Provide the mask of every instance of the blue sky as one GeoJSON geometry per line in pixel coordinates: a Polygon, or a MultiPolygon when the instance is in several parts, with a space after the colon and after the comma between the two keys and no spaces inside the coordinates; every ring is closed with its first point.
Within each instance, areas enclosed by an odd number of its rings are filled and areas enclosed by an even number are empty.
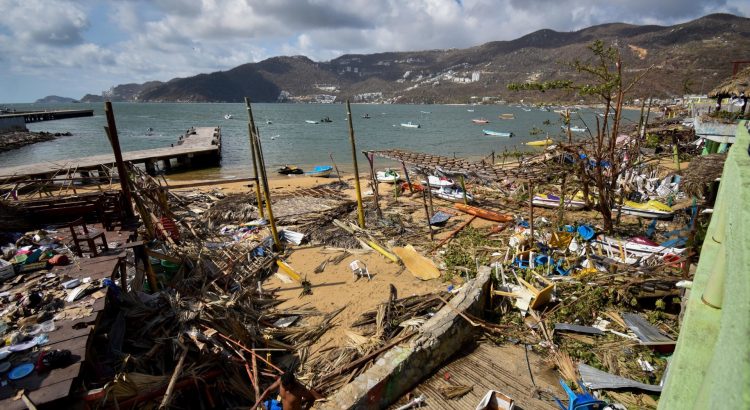
{"type": "Polygon", "coordinates": [[[325,61],[343,54],[467,47],[495,40],[510,40],[542,28],[568,31],[606,22],[671,25],[716,12],[726,12],[743,16],[750,16],[750,0],[611,0],[604,2],[597,0],[110,0],[0,0],[0,103],[28,102],[51,94],[78,98],[87,93],[98,94],[114,85],[152,80],[166,80],[225,69],[279,55],[305,55],[315,60],[325,61]]]}

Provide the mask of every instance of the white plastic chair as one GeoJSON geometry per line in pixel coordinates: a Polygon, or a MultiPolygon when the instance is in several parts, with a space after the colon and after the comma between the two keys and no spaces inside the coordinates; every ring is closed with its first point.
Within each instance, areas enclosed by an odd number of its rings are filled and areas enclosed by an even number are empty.
{"type": "Polygon", "coordinates": [[[353,272],[355,277],[355,281],[362,277],[367,277],[371,281],[371,275],[366,265],[358,260],[353,260],[349,266],[353,272]],[[364,267],[360,266],[361,263],[364,267]]]}

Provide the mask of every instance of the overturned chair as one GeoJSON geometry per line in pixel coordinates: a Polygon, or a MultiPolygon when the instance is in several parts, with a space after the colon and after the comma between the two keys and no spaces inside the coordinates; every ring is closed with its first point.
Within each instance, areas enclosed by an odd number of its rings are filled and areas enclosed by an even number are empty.
{"type": "Polygon", "coordinates": [[[349,267],[350,267],[355,277],[355,281],[362,277],[367,277],[371,281],[371,275],[367,267],[364,263],[359,260],[355,260],[350,263],[349,267]],[[363,266],[360,265],[365,265],[363,266]]]}

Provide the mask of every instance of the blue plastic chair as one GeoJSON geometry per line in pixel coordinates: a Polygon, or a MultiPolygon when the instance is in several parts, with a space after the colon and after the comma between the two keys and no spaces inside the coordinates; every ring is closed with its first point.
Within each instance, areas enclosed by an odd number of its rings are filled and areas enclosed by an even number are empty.
{"type": "Polygon", "coordinates": [[[565,382],[561,379],[559,379],[560,384],[568,396],[568,404],[566,408],[565,404],[557,397],[555,399],[559,407],[563,410],[604,410],[608,405],[606,402],[595,398],[583,384],[580,380],[577,384],[583,393],[577,394],[571,390],[565,382]]]}

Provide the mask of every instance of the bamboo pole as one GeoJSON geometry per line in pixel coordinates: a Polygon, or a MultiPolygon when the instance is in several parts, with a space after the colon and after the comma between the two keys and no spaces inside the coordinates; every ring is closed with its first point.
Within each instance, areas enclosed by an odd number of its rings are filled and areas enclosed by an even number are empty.
{"type": "Polygon", "coordinates": [[[333,164],[334,168],[336,172],[337,177],[339,181],[339,183],[342,183],[341,175],[333,157],[333,156],[332,152],[329,152],[329,156],[333,164]]]}
{"type": "Polygon", "coordinates": [[[128,177],[123,160],[113,111],[111,101],[105,101],[105,112],[107,123],[105,130],[107,136],[112,147],[117,167],[122,192],[125,204],[124,209],[126,217],[131,218],[135,215],[132,208],[132,196],[128,184],[128,177]]]}
{"type": "Polygon", "coordinates": [[[355,193],[356,193],[358,216],[358,221],[360,228],[365,228],[365,220],[363,202],[361,192],[360,179],[358,168],[358,164],[356,152],[356,143],[353,125],[353,119],[349,99],[346,103],[349,132],[350,142],[352,150],[352,158],[354,170],[355,193]]]}
{"type": "Polygon", "coordinates": [[[463,197],[463,201],[465,205],[468,205],[468,202],[466,189],[465,185],[464,176],[462,175],[460,175],[460,184],[462,189],[463,197]]]}
{"type": "Polygon", "coordinates": [[[426,181],[427,187],[427,195],[429,202],[430,215],[434,214],[433,202],[432,197],[432,192],[431,185],[429,179],[429,174],[425,174],[426,181]]]}
{"type": "Polygon", "coordinates": [[[251,133],[251,139],[255,146],[257,157],[258,158],[260,175],[263,183],[263,191],[266,204],[266,209],[272,233],[273,240],[277,251],[281,249],[281,246],[272,209],[270,191],[268,183],[265,163],[263,155],[262,147],[259,135],[258,130],[255,126],[252,110],[249,103],[249,99],[246,97],[251,130],[255,131],[251,133]]]}
{"type": "Polygon", "coordinates": [[[370,174],[371,184],[373,188],[373,201],[376,209],[377,217],[382,219],[382,213],[379,204],[379,200],[378,183],[375,175],[374,166],[374,156],[371,154],[365,153],[369,163],[370,169],[370,174]]]}
{"type": "Polygon", "coordinates": [[[159,406],[159,409],[165,409],[169,407],[169,403],[176,383],[182,371],[183,365],[188,352],[188,348],[183,346],[183,350],[169,382],[167,389],[159,406]]]}
{"type": "Polygon", "coordinates": [[[401,161],[402,168],[404,172],[404,173],[408,186],[409,189],[412,194],[414,193],[414,190],[412,186],[408,171],[404,161],[401,161]]]}
{"type": "Polygon", "coordinates": [[[253,141],[254,128],[249,98],[245,97],[245,102],[248,115],[248,133],[251,149],[253,172],[253,177],[255,184],[255,190],[258,210],[260,218],[264,218],[264,213],[259,180],[258,175],[258,163],[256,150],[253,141]]]}
{"type": "Polygon", "coordinates": [[[535,242],[534,237],[534,211],[533,198],[534,194],[533,187],[533,183],[529,180],[529,214],[530,218],[529,222],[530,230],[530,236],[531,246],[533,246],[535,242]]]}
{"type": "Polygon", "coordinates": [[[431,219],[426,199],[426,194],[423,190],[422,192],[422,196],[424,208],[426,216],[430,239],[432,241],[434,241],[433,232],[431,223],[431,219]]]}

